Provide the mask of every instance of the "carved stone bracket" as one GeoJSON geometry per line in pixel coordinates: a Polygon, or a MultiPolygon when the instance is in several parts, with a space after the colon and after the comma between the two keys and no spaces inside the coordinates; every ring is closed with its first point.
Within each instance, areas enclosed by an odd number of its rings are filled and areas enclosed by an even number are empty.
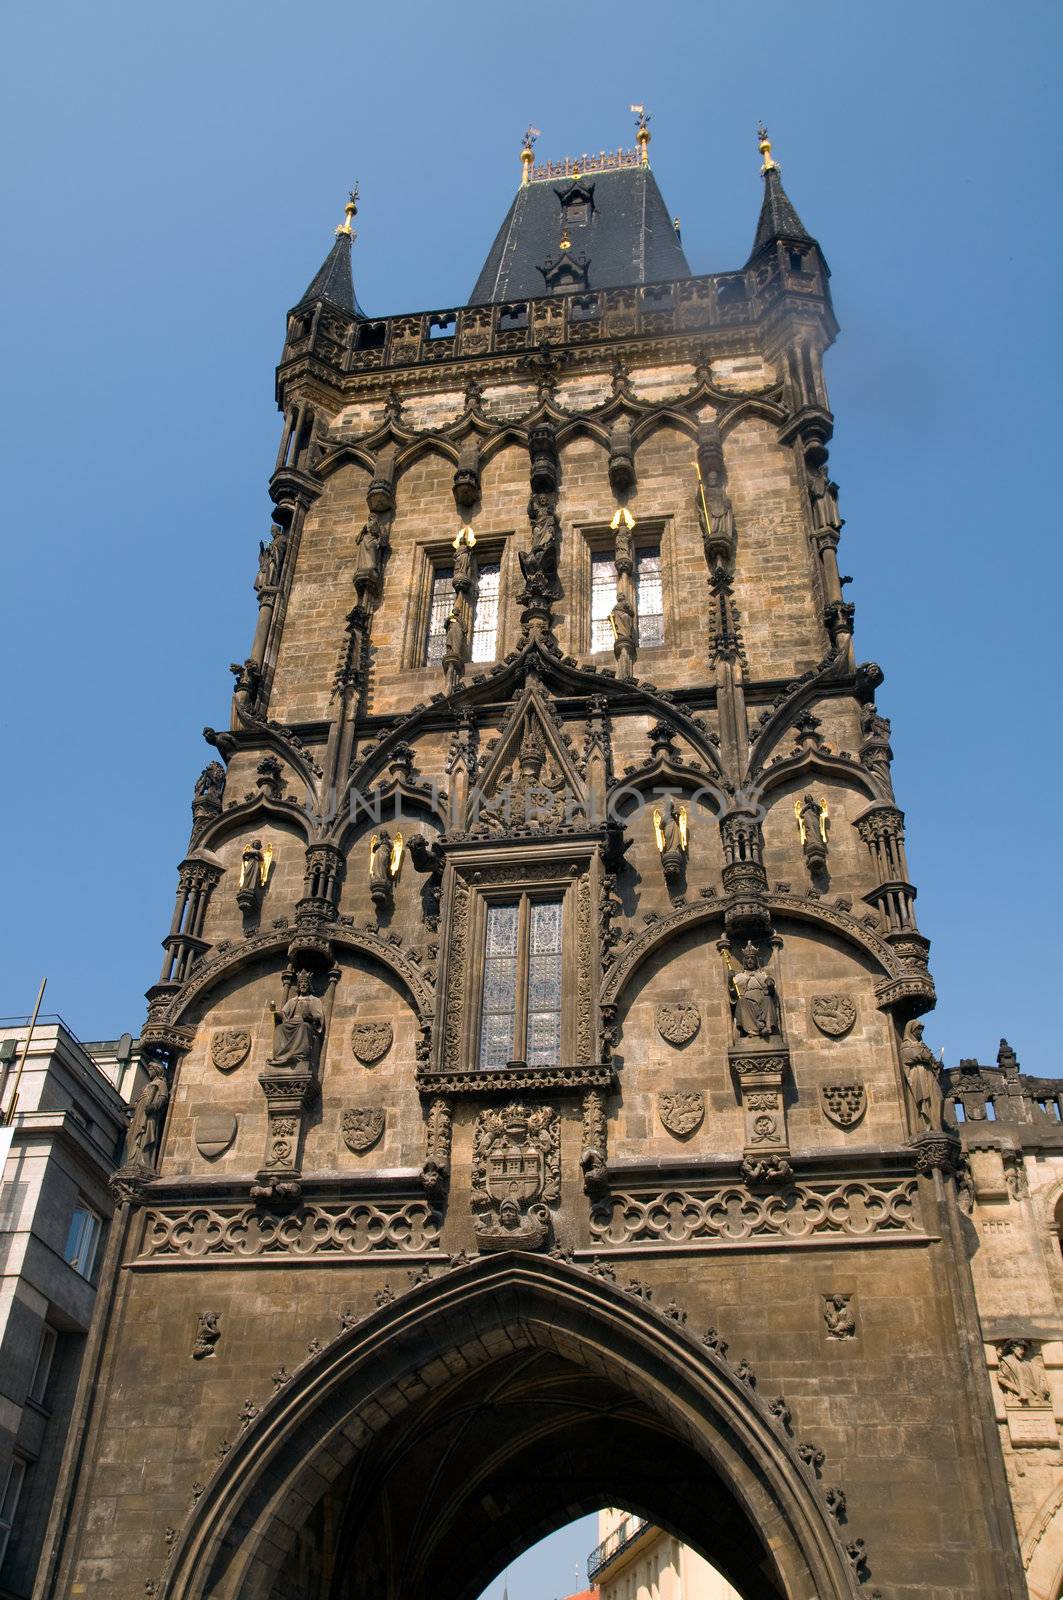
{"type": "Polygon", "coordinates": [[[425,1113],[425,1159],[422,1168],[422,1180],[427,1196],[434,1199],[441,1196],[449,1183],[451,1150],[452,1124],[452,1107],[447,1096],[437,1094],[431,1098],[425,1113]]]}
{"type": "Polygon", "coordinates": [[[265,1162],[251,1188],[251,1199],[297,1201],[301,1194],[300,1158],[305,1109],[317,1084],[312,1072],[267,1072],[258,1077],[267,1101],[268,1117],[265,1162]]]}
{"type": "Polygon", "coordinates": [[[736,1080],[744,1117],[745,1137],[743,1156],[743,1172],[749,1182],[783,1182],[791,1176],[784,1092],[784,1080],[789,1070],[789,1055],[785,1048],[770,1045],[762,1049],[750,1048],[748,1044],[729,1051],[729,1061],[736,1080]]]}
{"type": "Polygon", "coordinates": [[[607,1194],[609,1184],[608,1169],[607,1129],[604,1092],[599,1089],[589,1089],[582,1099],[582,1145],[580,1159],[584,1192],[595,1201],[607,1194]]]}
{"type": "Polygon", "coordinates": [[[947,1176],[955,1174],[959,1168],[961,1149],[960,1141],[956,1135],[944,1130],[923,1133],[909,1142],[915,1153],[916,1171],[926,1174],[936,1170],[947,1176]]]}

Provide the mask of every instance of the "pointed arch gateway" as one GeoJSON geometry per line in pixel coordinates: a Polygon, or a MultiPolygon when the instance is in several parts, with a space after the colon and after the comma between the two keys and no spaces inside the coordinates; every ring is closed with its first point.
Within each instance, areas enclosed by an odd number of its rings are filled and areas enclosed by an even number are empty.
{"type": "Polygon", "coordinates": [[[809,1475],[763,1405],[681,1325],[595,1273],[552,1258],[508,1251],[446,1271],[381,1308],[300,1367],[230,1450],[184,1528],[161,1596],[191,1600],[410,1600],[473,1600],[510,1559],[559,1526],[604,1504],[622,1504],[662,1525],[717,1565],[747,1600],[837,1600],[860,1592],[809,1475]]]}

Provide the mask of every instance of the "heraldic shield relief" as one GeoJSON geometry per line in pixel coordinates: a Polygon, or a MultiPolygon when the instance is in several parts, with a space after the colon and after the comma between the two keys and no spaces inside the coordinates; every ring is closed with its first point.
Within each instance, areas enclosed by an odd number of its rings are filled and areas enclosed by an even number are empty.
{"type": "Polygon", "coordinates": [[[549,1106],[531,1109],[514,1103],[502,1111],[485,1111],[478,1118],[473,1167],[473,1208],[478,1212],[477,1243],[482,1252],[510,1248],[537,1248],[546,1242],[551,1225],[547,1203],[556,1203],[560,1196],[559,1121],[557,1111],[549,1106]]]}

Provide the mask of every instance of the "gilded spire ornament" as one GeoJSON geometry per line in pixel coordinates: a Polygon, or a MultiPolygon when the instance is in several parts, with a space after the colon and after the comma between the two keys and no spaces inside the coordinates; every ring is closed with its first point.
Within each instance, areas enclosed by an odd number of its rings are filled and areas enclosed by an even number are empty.
{"type": "Polygon", "coordinates": [[[636,140],[639,147],[641,165],[645,167],[649,166],[648,153],[648,147],[651,137],[648,125],[650,117],[642,104],[632,104],[629,109],[636,117],[636,140]]]}
{"type": "Polygon", "coordinates": [[[521,165],[521,184],[523,188],[530,184],[534,158],[533,145],[542,131],[529,124],[525,132],[520,155],[521,165]]]}
{"type": "Polygon", "coordinates": [[[762,174],[772,170],[778,170],[778,165],[772,157],[772,143],[768,135],[767,130],[763,123],[759,123],[757,131],[759,151],[763,157],[762,174]]]}
{"type": "Polygon", "coordinates": [[[359,187],[357,181],[349,194],[345,209],[345,221],[335,229],[337,236],[346,236],[354,239],[355,235],[352,228],[352,221],[357,212],[357,205],[359,194],[359,187]]]}

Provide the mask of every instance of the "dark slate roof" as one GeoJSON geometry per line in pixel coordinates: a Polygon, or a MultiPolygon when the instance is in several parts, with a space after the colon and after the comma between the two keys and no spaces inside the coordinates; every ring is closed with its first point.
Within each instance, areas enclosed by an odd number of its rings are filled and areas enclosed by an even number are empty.
{"type": "Polygon", "coordinates": [[[298,303],[301,306],[318,301],[325,301],[362,319],[365,315],[356,299],[353,282],[351,254],[352,241],[350,235],[342,230],[337,233],[335,241],[325,260],[298,303]]]}
{"type": "MultiPolygon", "coordinates": [[[[593,190],[593,203],[587,223],[570,226],[573,259],[585,254],[588,262],[588,286],[590,290],[688,278],[692,274],[651,169],[641,166],[589,173],[578,182],[581,191],[593,190]]],[[[544,293],[544,276],[539,270],[551,258],[557,262],[562,224],[561,196],[573,188],[573,179],[537,180],[519,189],[479,275],[469,301],[470,305],[527,298],[544,293]]]]}
{"type": "Polygon", "coordinates": [[[800,240],[813,242],[784,190],[778,166],[772,166],[764,174],[764,195],[753,248],[752,255],[774,240],[800,240]]]}

